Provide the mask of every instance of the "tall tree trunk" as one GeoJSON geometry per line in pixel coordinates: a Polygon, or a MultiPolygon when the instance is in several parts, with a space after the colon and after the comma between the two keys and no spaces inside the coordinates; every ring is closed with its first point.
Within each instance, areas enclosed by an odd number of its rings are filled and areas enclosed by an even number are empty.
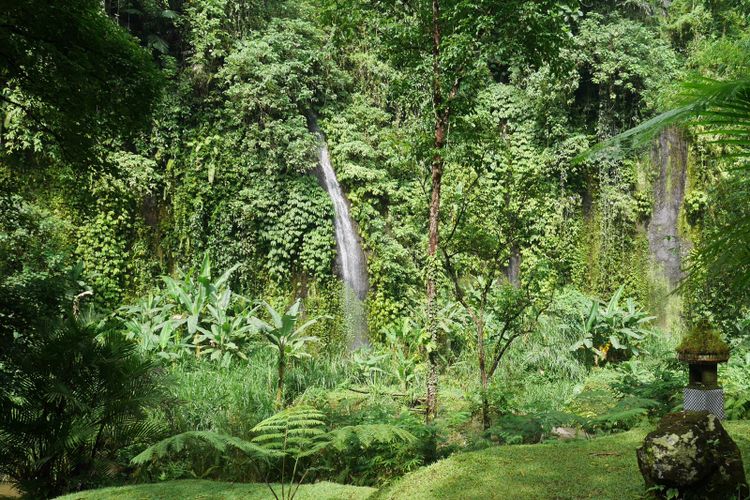
{"type": "Polygon", "coordinates": [[[430,337],[431,347],[428,354],[429,370],[427,382],[427,399],[426,422],[431,422],[435,417],[437,410],[438,373],[438,353],[437,307],[436,303],[437,291],[436,277],[438,270],[437,256],[438,244],[438,233],[441,185],[444,163],[442,151],[445,145],[447,129],[448,114],[444,107],[441,76],[440,55],[441,33],[439,21],[440,17],[440,9],[439,0],[433,0],[433,105],[435,114],[434,141],[434,150],[431,173],[432,180],[431,191],[431,200],[429,214],[429,235],[426,289],[427,301],[426,309],[427,323],[426,327],[430,337]]]}

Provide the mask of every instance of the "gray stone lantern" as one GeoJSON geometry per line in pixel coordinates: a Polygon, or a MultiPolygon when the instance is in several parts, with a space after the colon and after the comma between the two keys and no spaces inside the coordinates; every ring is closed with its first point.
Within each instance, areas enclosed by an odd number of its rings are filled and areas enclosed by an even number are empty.
{"type": "Polygon", "coordinates": [[[688,364],[689,370],[689,384],[684,390],[684,411],[707,411],[720,419],[725,418],[723,391],[718,382],[718,364],[725,362],[729,359],[729,349],[727,344],[722,340],[717,331],[709,326],[704,322],[693,328],[678,347],[678,359],[688,364]]]}

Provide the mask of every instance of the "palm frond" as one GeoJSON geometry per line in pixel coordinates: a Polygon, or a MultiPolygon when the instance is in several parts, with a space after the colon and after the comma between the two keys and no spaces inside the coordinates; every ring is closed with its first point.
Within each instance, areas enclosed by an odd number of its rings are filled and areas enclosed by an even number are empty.
{"type": "Polygon", "coordinates": [[[600,143],[578,156],[575,160],[582,161],[604,153],[610,156],[622,156],[634,150],[649,145],[661,131],[671,126],[683,124],[701,127],[701,133],[716,136],[713,142],[747,146],[750,142],[750,77],[728,81],[723,81],[700,77],[686,82],[678,99],[679,106],[654,117],[633,128],[600,143]],[[728,142],[727,135],[742,137],[740,141],[728,142]],[[731,125],[731,129],[719,128],[718,125],[731,125]],[[731,130],[731,134],[726,133],[731,130]]]}

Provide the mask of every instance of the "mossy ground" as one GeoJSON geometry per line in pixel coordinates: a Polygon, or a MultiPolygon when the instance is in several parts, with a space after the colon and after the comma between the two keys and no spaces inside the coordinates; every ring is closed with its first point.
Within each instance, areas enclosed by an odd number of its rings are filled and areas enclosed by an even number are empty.
{"type": "MultiPolygon", "coordinates": [[[[123,500],[127,499],[148,500],[188,500],[192,499],[241,500],[266,500],[273,497],[266,484],[244,484],[230,483],[202,480],[180,480],[159,483],[100,489],[72,494],[61,497],[57,500],[123,500]]],[[[295,498],[301,500],[355,500],[364,499],[372,495],[375,489],[371,488],[343,485],[327,482],[307,484],[301,486],[295,498]]],[[[274,485],[276,490],[280,490],[279,485],[274,485]]]]}
{"type": "MultiPolygon", "coordinates": [[[[635,451],[640,445],[649,429],[644,428],[600,438],[538,445],[504,446],[476,452],[459,454],[409,474],[388,488],[382,490],[374,497],[380,499],[473,499],[622,499],[643,497],[644,484],[638,468],[635,451]]],[[[742,451],[746,473],[750,472],[750,422],[728,422],[725,426],[742,451]]]]}

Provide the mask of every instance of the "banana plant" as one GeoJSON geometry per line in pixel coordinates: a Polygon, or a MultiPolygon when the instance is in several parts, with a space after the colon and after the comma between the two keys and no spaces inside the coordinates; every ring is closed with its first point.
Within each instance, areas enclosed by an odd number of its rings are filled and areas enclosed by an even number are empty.
{"type": "Polygon", "coordinates": [[[207,305],[210,321],[208,328],[201,326],[197,328],[198,333],[194,338],[197,355],[207,354],[212,361],[220,361],[222,366],[228,366],[235,356],[245,360],[247,356],[242,352],[236,342],[247,338],[254,328],[245,318],[255,310],[232,316],[228,314],[232,297],[231,289],[227,289],[217,297],[215,303],[207,305]],[[207,343],[207,347],[200,347],[207,343]]]}
{"type": "Polygon", "coordinates": [[[632,298],[626,299],[626,308],[620,307],[620,302],[625,286],[621,286],[607,303],[595,299],[591,301],[591,305],[586,319],[581,322],[581,330],[582,338],[570,350],[576,350],[584,348],[594,353],[596,363],[614,358],[609,354],[611,349],[627,354],[639,355],[639,343],[652,331],[648,328],[655,317],[649,315],[638,307],[632,298]]]}
{"type": "Polygon", "coordinates": [[[158,355],[171,360],[192,351],[197,356],[208,355],[210,360],[220,362],[226,367],[235,357],[246,358],[239,344],[246,340],[254,327],[248,322],[248,316],[253,312],[236,306],[248,300],[232,292],[227,283],[236,266],[231,268],[216,279],[212,278],[210,259],[206,254],[199,270],[189,272],[181,279],[164,276],[165,290],[164,295],[151,295],[132,306],[120,308],[128,336],[132,338],[138,338],[142,348],[149,351],[157,351],[158,355]]]}
{"type": "Polygon", "coordinates": [[[213,281],[212,277],[210,257],[206,254],[201,265],[200,272],[195,279],[190,272],[181,281],[168,276],[163,277],[169,297],[175,302],[180,309],[181,317],[185,319],[189,336],[194,336],[198,330],[199,324],[208,304],[215,301],[216,297],[225,287],[231,275],[238,266],[231,267],[218,278],[213,281]]]}
{"type": "Polygon", "coordinates": [[[277,385],[276,404],[277,408],[283,408],[284,382],[287,366],[290,360],[311,357],[306,351],[308,345],[319,340],[316,336],[305,335],[305,331],[321,318],[314,318],[297,327],[297,323],[300,317],[301,300],[297,299],[282,315],[265,301],[261,302],[270,318],[270,323],[256,317],[251,318],[251,322],[266,341],[269,347],[276,351],[277,357],[278,380],[277,385]]]}
{"type": "Polygon", "coordinates": [[[164,297],[160,295],[150,294],[136,304],[122,307],[117,311],[123,320],[126,337],[130,340],[136,340],[143,351],[157,351],[157,355],[170,360],[179,357],[179,353],[188,346],[184,342],[180,343],[173,336],[184,320],[173,314],[174,304],[164,303],[164,297]]]}
{"type": "Polygon", "coordinates": [[[394,364],[396,378],[405,391],[407,391],[410,383],[414,380],[417,365],[420,360],[420,352],[419,354],[421,330],[419,326],[408,317],[404,317],[400,324],[392,325],[384,330],[385,338],[391,353],[391,359],[394,364]]]}
{"type": "Polygon", "coordinates": [[[357,378],[370,385],[377,384],[381,376],[387,376],[387,372],[382,368],[390,356],[386,353],[380,353],[368,347],[364,347],[354,352],[352,362],[357,374],[357,378]]]}

